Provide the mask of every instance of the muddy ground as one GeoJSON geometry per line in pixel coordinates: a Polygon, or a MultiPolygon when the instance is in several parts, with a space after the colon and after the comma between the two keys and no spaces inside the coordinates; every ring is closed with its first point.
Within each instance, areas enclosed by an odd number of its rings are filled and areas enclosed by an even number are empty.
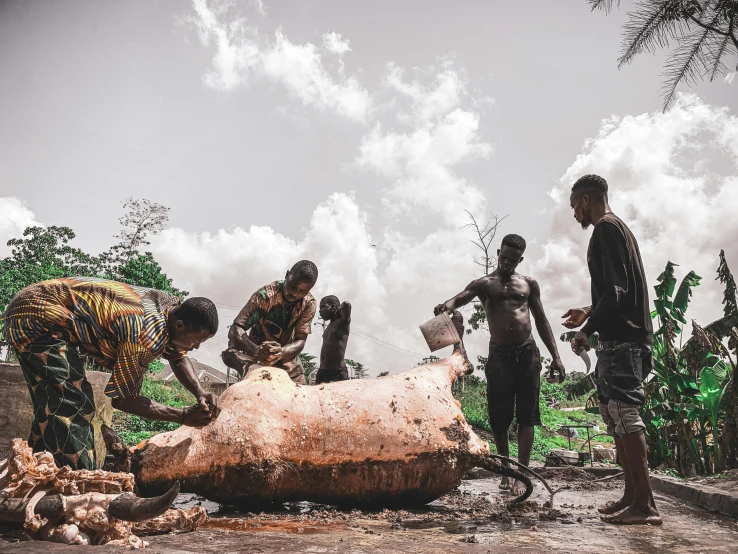
{"type": "MultiPolygon", "coordinates": [[[[617,527],[600,522],[596,508],[599,503],[618,498],[622,491],[622,481],[616,480],[595,483],[592,476],[572,469],[566,481],[555,479],[550,482],[556,488],[569,484],[571,488],[556,494],[553,508],[547,507],[548,493],[539,485],[530,501],[521,506],[509,507],[503,502],[511,497],[499,491],[499,477],[465,480],[458,490],[424,508],[406,511],[387,510],[379,512],[339,511],[326,507],[304,504],[289,505],[285,511],[257,514],[235,513],[189,495],[180,495],[179,507],[201,503],[210,513],[211,519],[204,527],[193,533],[148,537],[150,552],[165,554],[201,553],[282,552],[286,554],[310,552],[351,553],[374,552],[397,553],[421,552],[434,553],[611,553],[729,553],[738,550],[738,522],[708,513],[666,496],[657,495],[656,500],[664,520],[663,527],[617,527]]],[[[48,543],[1,540],[0,552],[45,553],[91,551],[88,547],[72,547],[48,543]]],[[[122,552],[117,547],[94,547],[94,553],[122,552]]]]}

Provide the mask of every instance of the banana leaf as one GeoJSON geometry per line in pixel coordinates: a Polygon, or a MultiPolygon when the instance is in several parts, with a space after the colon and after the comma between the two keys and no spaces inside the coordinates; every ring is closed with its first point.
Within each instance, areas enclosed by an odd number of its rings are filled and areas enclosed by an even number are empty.
{"type": "Polygon", "coordinates": [[[672,316],[683,324],[687,323],[686,319],[684,316],[688,306],[689,300],[692,295],[692,288],[693,288],[699,285],[702,278],[693,271],[691,271],[683,278],[673,302],[673,306],[671,312],[672,316]]]}
{"type": "Polygon", "coordinates": [[[674,268],[678,265],[668,261],[664,271],[656,280],[660,283],[654,287],[656,293],[656,297],[662,299],[669,298],[673,295],[676,285],[676,279],[674,275],[674,268]]]}

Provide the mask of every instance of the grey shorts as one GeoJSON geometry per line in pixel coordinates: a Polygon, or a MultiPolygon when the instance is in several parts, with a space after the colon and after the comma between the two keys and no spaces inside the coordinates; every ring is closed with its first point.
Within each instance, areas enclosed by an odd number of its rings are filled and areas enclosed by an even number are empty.
{"type": "Polygon", "coordinates": [[[645,396],[642,384],[653,368],[653,362],[650,344],[642,342],[628,342],[604,341],[598,346],[597,355],[596,378],[600,412],[607,426],[609,435],[626,435],[642,431],[645,427],[638,410],[645,402],[645,396]]]}
{"type": "Polygon", "coordinates": [[[618,435],[619,436],[627,435],[639,432],[645,429],[645,425],[642,420],[639,413],[639,407],[616,400],[609,400],[608,402],[599,404],[599,411],[607,427],[607,433],[612,436],[618,435]]]}

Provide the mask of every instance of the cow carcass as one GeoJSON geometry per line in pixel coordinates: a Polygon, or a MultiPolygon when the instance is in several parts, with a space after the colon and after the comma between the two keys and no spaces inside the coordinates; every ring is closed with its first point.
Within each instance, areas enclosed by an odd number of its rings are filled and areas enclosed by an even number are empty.
{"type": "Polygon", "coordinates": [[[290,501],[308,501],[342,506],[393,507],[425,504],[454,489],[471,467],[481,465],[526,482],[528,496],[533,487],[527,477],[490,461],[488,445],[472,431],[451,391],[452,382],[473,369],[459,345],[450,357],[397,374],[374,379],[346,381],[316,386],[297,386],[282,369],[263,367],[250,371],[243,380],[229,388],[220,398],[222,410],[218,419],[203,429],[183,428],[154,436],[134,453],[132,470],[142,493],[159,495],[179,480],[183,491],[195,493],[221,503],[256,509],[290,501]]]}
{"type": "Polygon", "coordinates": [[[58,468],[49,452],[34,453],[24,440],[16,438],[12,441],[9,459],[0,462],[0,522],[21,524],[36,538],[70,544],[109,544],[140,548],[148,544],[137,535],[178,530],[193,530],[208,518],[202,507],[185,510],[169,510],[180,489],[177,482],[160,497],[144,499],[133,495],[134,477],[129,473],[104,471],[72,470],[68,467],[58,468]]]}

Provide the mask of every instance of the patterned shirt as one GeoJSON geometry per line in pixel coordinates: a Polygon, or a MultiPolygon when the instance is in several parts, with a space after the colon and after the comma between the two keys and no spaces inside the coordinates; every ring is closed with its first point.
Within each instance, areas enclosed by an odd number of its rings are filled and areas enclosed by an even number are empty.
{"type": "Polygon", "coordinates": [[[78,347],[81,352],[90,356],[99,364],[113,371],[104,393],[112,398],[138,397],[148,365],[160,356],[173,362],[185,358],[186,352],[176,350],[170,345],[167,318],[170,309],[179,304],[180,300],[163,292],[102,279],[82,277],[75,277],[44,281],[25,288],[12,299],[4,315],[4,327],[7,340],[19,352],[23,352],[34,340],[53,338],[64,340],[78,347]]]}
{"type": "Polygon", "coordinates": [[[311,324],[316,312],[316,300],[309,292],[303,299],[288,304],[283,295],[284,280],[279,280],[271,283],[263,287],[253,294],[247,303],[234,320],[235,324],[249,331],[249,338],[257,345],[267,341],[275,341],[283,346],[293,341],[295,333],[311,334],[311,324]]]}

